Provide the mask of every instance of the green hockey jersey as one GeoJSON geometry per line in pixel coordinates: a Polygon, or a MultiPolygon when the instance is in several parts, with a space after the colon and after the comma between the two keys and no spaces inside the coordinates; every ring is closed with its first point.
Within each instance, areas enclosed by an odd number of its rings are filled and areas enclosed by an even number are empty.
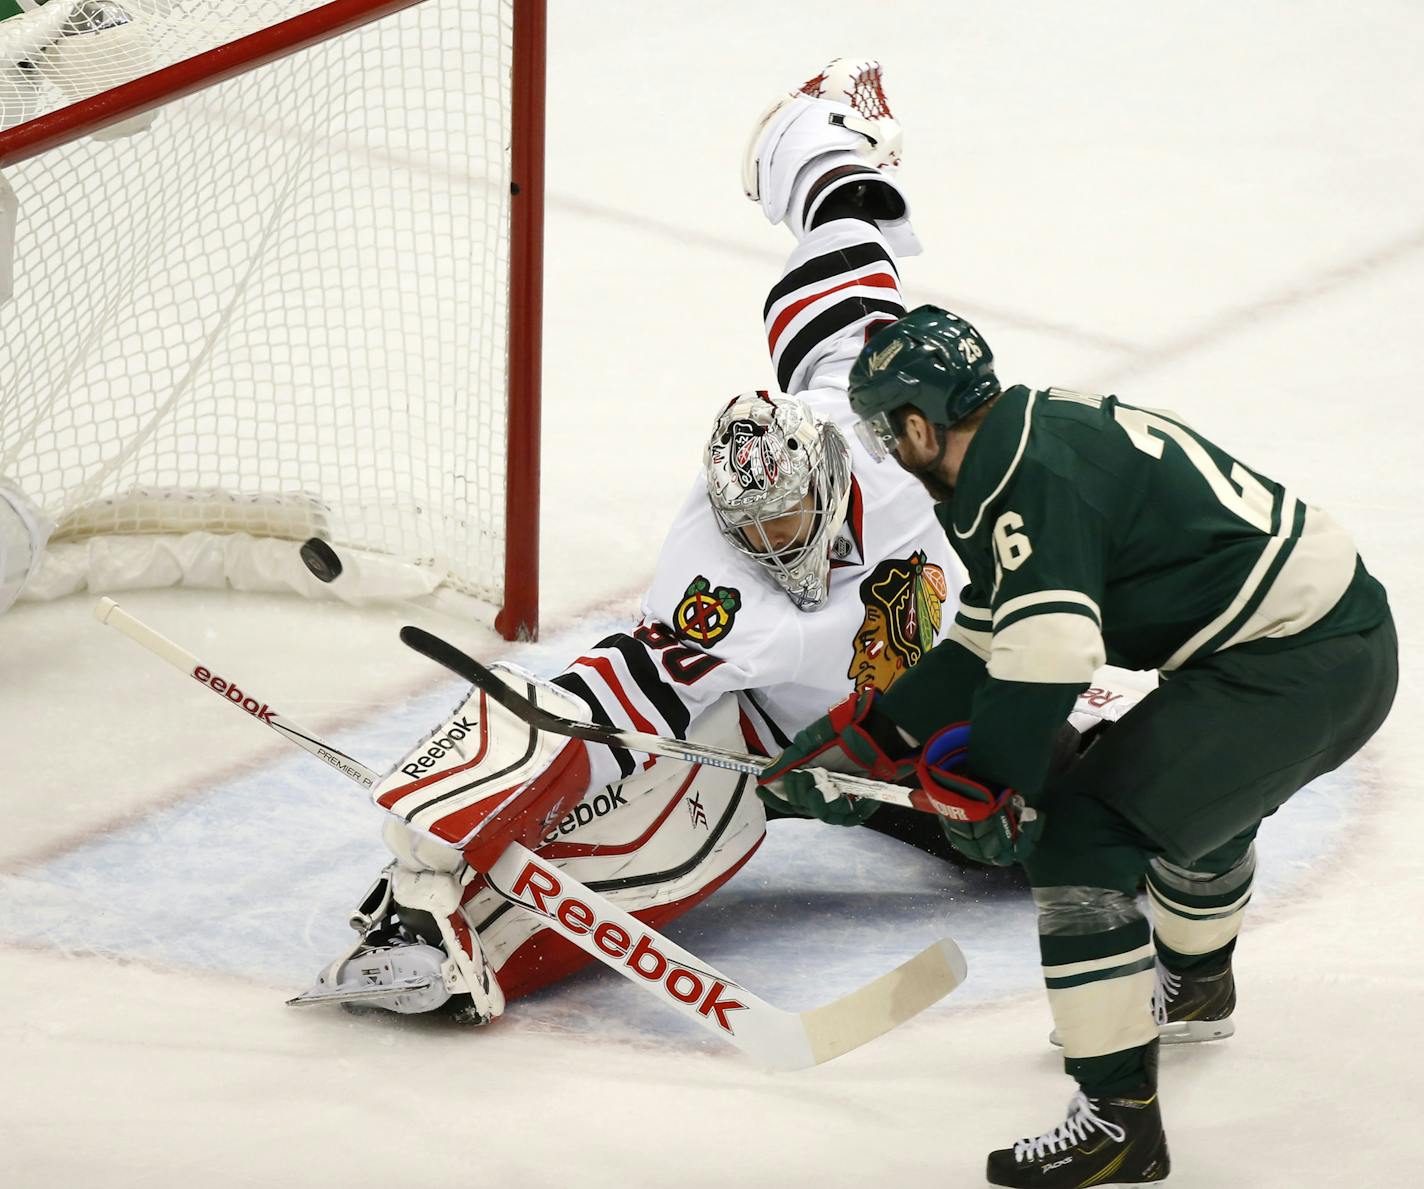
{"type": "Polygon", "coordinates": [[[970,577],[951,633],[885,697],[885,711],[921,739],[948,722],[971,720],[970,771],[1032,794],[1045,778],[1053,736],[1100,664],[1169,672],[1227,648],[1271,649],[1368,629],[1383,621],[1388,610],[1383,589],[1363,568],[1351,539],[1329,516],[1198,435],[1173,414],[1126,405],[1115,397],[1013,387],[1000,396],[973,438],[962,464],[953,500],[938,507],[940,518],[970,577]]]}

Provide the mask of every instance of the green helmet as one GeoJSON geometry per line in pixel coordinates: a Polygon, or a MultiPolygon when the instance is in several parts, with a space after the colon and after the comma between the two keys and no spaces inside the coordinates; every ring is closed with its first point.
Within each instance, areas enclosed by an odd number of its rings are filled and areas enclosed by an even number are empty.
{"type": "Polygon", "coordinates": [[[880,330],[865,344],[852,368],[849,381],[849,399],[852,410],[863,422],[905,406],[912,406],[934,424],[950,428],[999,393],[1000,387],[994,372],[992,351],[977,330],[968,322],[936,306],[924,305],[880,330]]]}

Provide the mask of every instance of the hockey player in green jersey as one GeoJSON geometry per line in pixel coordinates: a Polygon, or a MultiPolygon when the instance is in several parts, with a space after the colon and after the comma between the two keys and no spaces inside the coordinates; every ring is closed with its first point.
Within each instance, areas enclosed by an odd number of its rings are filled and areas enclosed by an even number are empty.
{"type": "Polygon", "coordinates": [[[861,694],[800,733],[766,772],[764,795],[814,816],[837,816],[797,766],[824,764],[892,779],[913,776],[961,820],[942,819],[955,847],[980,862],[1022,864],[1034,892],[1044,976],[1067,1071],[1080,1085],[1061,1126],[990,1154],[987,1177],[992,1185],[1058,1187],[1154,1183],[1166,1178],[1170,1164],[1156,1096],[1156,1049],[1160,1039],[1209,1039],[1230,1034],[1235,995],[1230,959],[1250,893],[1259,823],[1306,783],[1343,763],[1377,731],[1391,706],[1397,681],[1397,639],[1383,588],[1365,569],[1348,534],[1324,513],[1223,451],[1169,413],[1135,407],[1110,396],[999,386],[988,345],[968,322],[926,305],[878,331],[867,343],[850,374],[850,400],[868,445],[916,475],[939,502],[937,513],[970,578],[951,632],[885,695],[861,694]],[[1068,709],[1102,663],[1160,671],[1161,686],[1072,763],[1055,764],[1055,741],[1068,709]],[[1136,894],[1145,878],[1155,929],[1137,908],[1136,894]]]}

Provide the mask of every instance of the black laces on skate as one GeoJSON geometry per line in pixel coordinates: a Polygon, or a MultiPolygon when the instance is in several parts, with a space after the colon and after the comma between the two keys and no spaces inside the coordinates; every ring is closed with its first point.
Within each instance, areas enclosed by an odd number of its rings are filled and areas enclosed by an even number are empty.
{"type": "Polygon", "coordinates": [[[1096,1113],[1096,1101],[1079,1091],[1069,1103],[1067,1119],[1064,1123],[1036,1138],[1025,1138],[1016,1142],[1013,1149],[1016,1162],[1040,1158],[1081,1145],[1092,1132],[1100,1132],[1119,1144],[1126,1139],[1126,1129],[1102,1118],[1096,1113]]]}

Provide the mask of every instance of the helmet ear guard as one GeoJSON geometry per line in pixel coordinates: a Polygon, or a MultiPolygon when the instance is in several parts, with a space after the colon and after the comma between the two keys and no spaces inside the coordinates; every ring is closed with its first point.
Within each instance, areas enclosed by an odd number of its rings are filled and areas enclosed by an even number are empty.
{"type": "Polygon", "coordinates": [[[818,420],[803,400],[782,394],[756,390],[735,398],[720,412],[703,455],[708,496],[719,530],[731,546],[755,561],[801,610],[817,610],[827,602],[831,544],[846,519],[850,490],[849,447],[836,425],[818,420]],[[775,521],[775,538],[767,529],[775,521]]]}

